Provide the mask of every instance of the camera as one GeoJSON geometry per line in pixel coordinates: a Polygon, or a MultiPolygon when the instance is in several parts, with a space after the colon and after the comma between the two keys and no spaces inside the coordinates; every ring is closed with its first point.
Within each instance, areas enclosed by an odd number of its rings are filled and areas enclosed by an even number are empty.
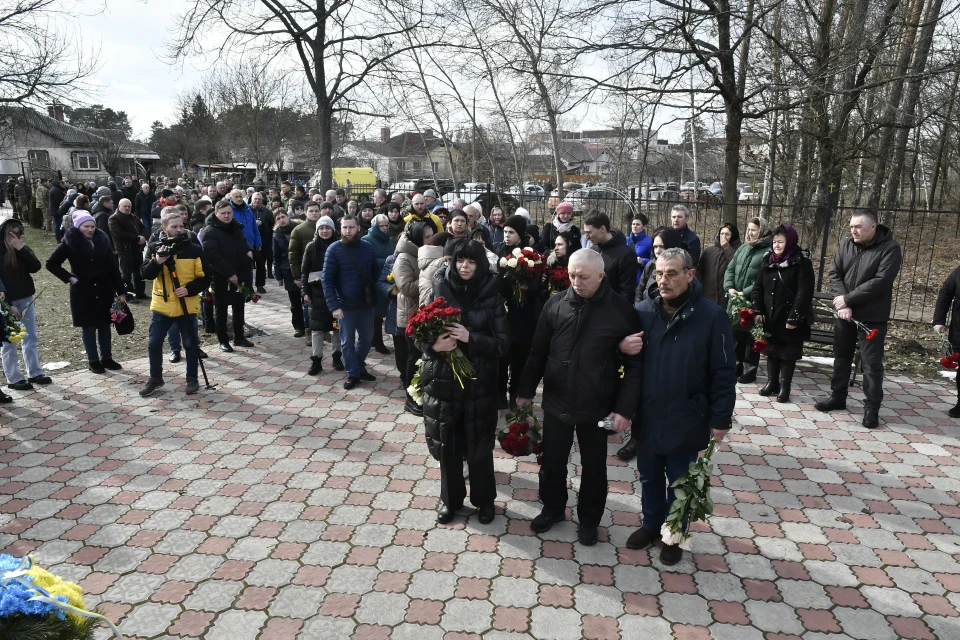
{"type": "Polygon", "coordinates": [[[160,236],[157,242],[156,254],[159,256],[169,256],[178,245],[187,238],[185,234],[171,237],[165,236],[160,236]]]}

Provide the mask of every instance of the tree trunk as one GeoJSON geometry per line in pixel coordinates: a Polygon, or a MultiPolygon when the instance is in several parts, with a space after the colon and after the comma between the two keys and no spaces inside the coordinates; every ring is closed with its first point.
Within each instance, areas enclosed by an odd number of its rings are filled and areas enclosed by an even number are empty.
{"type": "Polygon", "coordinates": [[[928,210],[932,210],[934,206],[934,199],[940,179],[940,175],[943,167],[943,159],[950,130],[952,123],[952,117],[956,101],[958,86],[958,81],[960,81],[960,68],[954,74],[943,124],[933,167],[931,171],[931,182],[927,199],[927,206],[928,210]]]}
{"type": "Polygon", "coordinates": [[[726,220],[737,220],[737,208],[738,204],[737,183],[738,182],[743,115],[741,102],[736,102],[725,106],[726,115],[725,132],[726,138],[724,152],[725,169],[722,188],[724,204],[724,214],[726,220]]]}
{"type": "Polygon", "coordinates": [[[319,168],[321,176],[320,185],[321,192],[331,189],[333,184],[332,163],[333,146],[332,133],[332,115],[330,107],[326,99],[318,97],[317,104],[317,114],[319,157],[319,168]]]}

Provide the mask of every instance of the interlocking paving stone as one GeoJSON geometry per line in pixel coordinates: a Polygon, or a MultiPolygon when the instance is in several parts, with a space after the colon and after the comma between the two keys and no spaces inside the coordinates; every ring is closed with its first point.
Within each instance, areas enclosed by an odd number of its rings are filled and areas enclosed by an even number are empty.
{"type": "MultiPolygon", "coordinates": [[[[422,421],[405,412],[392,356],[371,355],[369,365],[379,380],[346,393],[332,371],[307,379],[303,341],[288,336],[286,294],[272,287],[248,315],[269,333],[254,350],[214,356],[206,363],[218,389],[183,396],[182,368],[167,367],[168,385],[154,397],[142,400],[135,392],[147,372],[146,360],[128,362],[117,377],[70,373],[0,409],[0,552],[33,553],[36,561],[84,587],[88,604],[101,607],[130,638],[227,640],[389,638],[404,640],[639,638],[710,638],[714,640],[960,638],[960,423],[945,416],[956,395],[954,383],[887,377],[883,427],[870,432],[859,425],[862,391],[851,389],[849,413],[819,414],[812,406],[830,388],[827,370],[804,363],[798,368],[793,404],[779,405],[757,394],[758,385],[740,385],[734,428],[714,459],[715,516],[694,528],[693,548],[676,567],[663,567],[658,549],[628,550],[625,541],[639,523],[640,500],[636,464],[616,460],[620,436],[608,441],[610,493],[597,546],[579,545],[574,517],[579,478],[572,477],[568,506],[573,519],[535,536],[528,523],[539,511],[536,463],[495,452],[498,515],[492,524],[481,526],[468,506],[447,527],[435,524],[440,474],[425,445],[422,421]]],[[[579,474],[581,460],[575,447],[568,469],[579,474]]]]}

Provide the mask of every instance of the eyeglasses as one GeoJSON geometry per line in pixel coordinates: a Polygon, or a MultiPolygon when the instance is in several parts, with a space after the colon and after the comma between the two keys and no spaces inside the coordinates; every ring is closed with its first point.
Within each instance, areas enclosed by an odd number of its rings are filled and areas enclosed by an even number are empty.
{"type": "Polygon", "coordinates": [[[689,270],[686,268],[682,268],[681,272],[673,271],[668,271],[664,272],[656,271],[655,274],[655,278],[658,280],[664,279],[671,280],[676,279],[682,273],[689,270]]]}

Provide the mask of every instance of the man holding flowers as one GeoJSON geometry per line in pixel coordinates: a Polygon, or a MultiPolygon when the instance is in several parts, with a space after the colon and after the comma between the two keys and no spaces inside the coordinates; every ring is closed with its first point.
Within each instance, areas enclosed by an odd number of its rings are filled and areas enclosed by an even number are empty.
{"type": "Polygon", "coordinates": [[[635,409],[641,382],[641,358],[638,353],[623,358],[617,347],[624,338],[640,331],[639,318],[628,302],[611,289],[604,274],[604,260],[598,252],[578,251],[571,256],[568,267],[571,286],[563,293],[551,297],[545,304],[536,328],[530,354],[519,383],[517,407],[530,406],[541,378],[544,383],[542,406],[544,411],[543,438],[541,444],[540,497],[544,507],[530,527],[541,534],[565,518],[567,465],[575,433],[578,440],[583,471],[577,509],[580,522],[577,538],[586,546],[595,545],[607,495],[606,449],[609,432],[605,427],[608,416],[613,420],[612,430],[619,432],[628,428],[635,409]]]}
{"type": "MultiPolygon", "coordinates": [[[[666,249],[657,259],[655,273],[659,294],[636,305],[643,336],[631,336],[619,346],[627,354],[642,352],[644,368],[639,407],[634,407],[638,419],[633,432],[638,441],[638,466],[642,489],[642,527],[629,536],[627,547],[640,550],[657,541],[675,496],[669,485],[682,476],[713,436],[719,443],[730,429],[736,397],[736,367],[732,332],[725,311],[702,297],[691,256],[683,248],[666,249]]],[[[683,552],[678,545],[664,545],[659,558],[666,566],[678,563],[683,552]]]]}

